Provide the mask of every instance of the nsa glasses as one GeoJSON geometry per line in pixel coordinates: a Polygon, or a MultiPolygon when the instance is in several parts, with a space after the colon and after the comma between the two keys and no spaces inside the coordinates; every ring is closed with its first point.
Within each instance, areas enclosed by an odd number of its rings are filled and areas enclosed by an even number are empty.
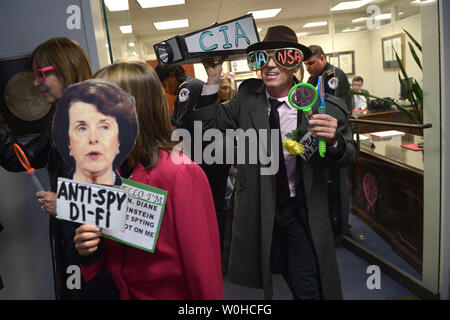
{"type": "Polygon", "coordinates": [[[259,71],[268,63],[271,57],[280,67],[290,70],[298,67],[303,60],[304,56],[302,51],[296,48],[279,48],[281,49],[269,50],[270,51],[263,50],[259,50],[248,53],[247,59],[248,65],[251,71],[259,71]]]}

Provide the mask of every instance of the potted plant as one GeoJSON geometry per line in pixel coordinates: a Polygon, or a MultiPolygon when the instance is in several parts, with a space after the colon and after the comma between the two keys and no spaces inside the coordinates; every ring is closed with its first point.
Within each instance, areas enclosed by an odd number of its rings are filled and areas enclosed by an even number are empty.
{"type": "MultiPolygon", "coordinates": [[[[411,83],[405,70],[404,66],[396,51],[395,56],[401,72],[397,74],[401,85],[402,81],[406,86],[406,97],[409,102],[410,106],[406,108],[394,100],[390,100],[381,98],[370,94],[358,92],[349,89],[350,94],[366,96],[383,101],[391,105],[395,105],[398,110],[407,118],[410,123],[415,124],[423,124],[423,92],[422,88],[415,78],[411,83]]],[[[420,69],[422,72],[423,70],[421,61],[418,56],[415,48],[421,52],[422,52],[422,47],[409,32],[403,29],[412,42],[412,43],[408,41],[409,48],[414,60],[420,69]]],[[[423,135],[423,129],[420,129],[420,130],[423,135]]]]}

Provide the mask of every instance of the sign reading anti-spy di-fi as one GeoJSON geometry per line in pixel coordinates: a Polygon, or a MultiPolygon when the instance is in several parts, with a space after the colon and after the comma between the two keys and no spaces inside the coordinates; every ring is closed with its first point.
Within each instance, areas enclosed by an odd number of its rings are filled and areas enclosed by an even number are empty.
{"type": "Polygon", "coordinates": [[[232,60],[246,55],[246,50],[248,46],[259,41],[259,37],[253,16],[250,14],[219,24],[217,23],[207,28],[203,29],[184,35],[175,37],[154,45],[155,53],[160,64],[185,63],[200,63],[202,58],[218,56],[226,57],[226,60],[232,60]]]}
{"type": "Polygon", "coordinates": [[[127,191],[118,188],[95,184],[81,182],[63,178],[58,178],[57,199],[57,218],[77,223],[94,225],[100,228],[121,231],[125,229],[125,224],[128,196],[127,191]]]}

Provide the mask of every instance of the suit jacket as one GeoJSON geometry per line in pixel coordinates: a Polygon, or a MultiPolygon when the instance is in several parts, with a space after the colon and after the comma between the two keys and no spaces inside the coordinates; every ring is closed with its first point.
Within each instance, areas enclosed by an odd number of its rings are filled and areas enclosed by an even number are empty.
{"type": "MultiPolygon", "coordinates": [[[[356,107],[356,103],[355,101],[357,97],[356,95],[352,95],[352,109],[355,109],[356,107]]],[[[370,102],[370,97],[366,96],[359,96],[362,98],[366,100],[367,108],[368,110],[370,102]]],[[[361,93],[368,94],[370,93],[367,90],[363,89],[361,89],[361,93]]]]}
{"type": "MultiPolygon", "coordinates": [[[[275,175],[261,175],[260,169],[265,166],[259,162],[255,164],[247,163],[237,165],[235,205],[232,239],[227,277],[230,282],[256,288],[264,288],[266,299],[273,296],[271,261],[271,250],[272,236],[276,206],[275,175]]],[[[325,299],[341,299],[342,295],[330,221],[328,211],[326,188],[327,167],[349,166],[355,161],[355,148],[348,123],[346,107],[340,99],[330,96],[326,96],[327,113],[338,119],[338,153],[334,155],[328,152],[324,159],[320,158],[317,153],[307,162],[297,158],[297,201],[303,201],[307,211],[301,210],[304,205],[297,205],[299,213],[304,220],[311,235],[319,266],[322,293],[325,299]]],[[[218,95],[203,96],[194,110],[194,119],[203,121],[203,126],[208,128],[231,129],[267,129],[269,123],[265,87],[261,79],[249,79],[241,85],[235,97],[227,103],[220,106],[216,101],[218,95]]],[[[298,125],[307,126],[307,119],[303,112],[298,112],[298,125]]],[[[269,151],[270,140],[264,143],[269,151]]],[[[317,114],[317,103],[312,110],[317,114]]],[[[249,146],[245,146],[248,153],[249,146]]]]}
{"type": "MultiPolygon", "coordinates": [[[[348,113],[351,113],[352,100],[352,96],[346,92],[350,89],[350,85],[348,81],[347,75],[339,68],[327,62],[327,63],[322,73],[322,76],[324,80],[325,88],[325,93],[341,98],[344,102],[348,109],[348,113]],[[337,89],[330,88],[328,81],[334,77],[338,78],[337,89]]],[[[311,77],[310,77],[307,82],[317,87],[318,77],[311,77]]]]}

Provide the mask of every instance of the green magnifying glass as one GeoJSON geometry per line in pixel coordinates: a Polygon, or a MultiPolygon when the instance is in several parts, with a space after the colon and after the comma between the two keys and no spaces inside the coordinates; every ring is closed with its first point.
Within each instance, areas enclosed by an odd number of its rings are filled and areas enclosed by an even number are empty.
{"type": "Polygon", "coordinates": [[[318,98],[318,92],[314,86],[310,84],[306,83],[300,83],[293,86],[290,90],[288,95],[288,99],[289,103],[292,107],[297,109],[303,111],[309,120],[312,115],[312,108],[315,104],[318,98]]]}

